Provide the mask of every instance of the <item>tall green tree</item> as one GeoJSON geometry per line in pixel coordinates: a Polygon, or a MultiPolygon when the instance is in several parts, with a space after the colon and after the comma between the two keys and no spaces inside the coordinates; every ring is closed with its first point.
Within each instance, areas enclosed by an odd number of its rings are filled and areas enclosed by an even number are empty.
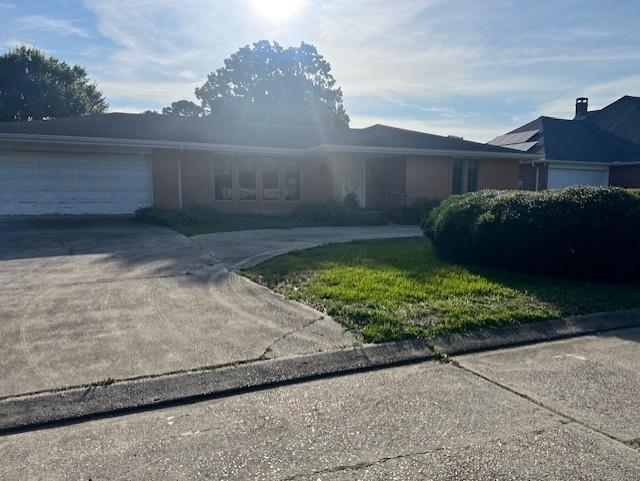
{"type": "Polygon", "coordinates": [[[0,120],[26,120],[74,116],[106,112],[108,106],[104,97],[95,84],[88,79],[86,71],[78,65],[71,66],[53,57],[46,57],[39,49],[20,47],[0,56],[0,120]]]}
{"type": "Polygon", "coordinates": [[[241,48],[224,61],[224,66],[209,75],[203,86],[196,89],[196,97],[200,99],[206,115],[224,118],[258,121],[269,121],[292,124],[306,124],[339,127],[348,127],[349,118],[344,108],[342,91],[337,86],[329,64],[313,45],[301,43],[299,47],[283,48],[279,43],[263,40],[241,48]]]}
{"type": "Polygon", "coordinates": [[[183,116],[194,117],[199,117],[203,116],[204,112],[203,108],[199,106],[195,103],[191,101],[187,100],[180,100],[173,102],[170,106],[162,108],[162,114],[165,115],[183,116]]]}

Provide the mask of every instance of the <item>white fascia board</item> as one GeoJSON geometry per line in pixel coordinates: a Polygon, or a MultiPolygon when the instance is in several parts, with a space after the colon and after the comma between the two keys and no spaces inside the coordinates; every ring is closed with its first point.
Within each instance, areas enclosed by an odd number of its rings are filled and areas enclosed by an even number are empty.
{"type": "Polygon", "coordinates": [[[576,161],[569,161],[553,159],[548,159],[544,162],[548,163],[550,168],[558,168],[567,167],[578,168],[588,170],[601,170],[604,168],[608,168],[614,165],[627,165],[625,164],[615,164],[600,162],[576,161]]]}
{"type": "Polygon", "coordinates": [[[539,154],[532,154],[513,152],[485,152],[461,150],[435,149],[399,148],[339,145],[327,144],[322,144],[308,149],[307,151],[312,153],[319,152],[356,153],[384,154],[405,155],[422,155],[473,158],[501,158],[534,160],[539,158],[539,154]]]}
{"type": "Polygon", "coordinates": [[[6,134],[0,133],[0,141],[26,142],[87,145],[129,147],[169,148],[189,150],[202,150],[226,153],[274,154],[283,155],[298,155],[303,154],[307,151],[303,149],[278,148],[264,147],[242,146],[230,144],[219,144],[188,142],[145,140],[89,137],[51,135],[15,134],[6,134]]]}

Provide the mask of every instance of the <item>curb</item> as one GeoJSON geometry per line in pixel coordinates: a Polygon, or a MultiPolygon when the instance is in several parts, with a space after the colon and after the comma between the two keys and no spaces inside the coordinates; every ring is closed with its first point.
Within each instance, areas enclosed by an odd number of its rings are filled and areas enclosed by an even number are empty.
{"type": "Polygon", "coordinates": [[[511,326],[488,328],[466,333],[453,334],[433,339],[431,345],[434,351],[443,353],[449,356],[503,348],[520,346],[545,341],[557,340],[590,334],[640,326],[640,309],[600,313],[577,316],[565,319],[529,323],[511,326]]]}
{"type": "Polygon", "coordinates": [[[468,333],[456,334],[435,338],[429,342],[414,340],[374,345],[236,365],[219,368],[117,382],[106,386],[96,386],[11,398],[0,401],[0,435],[7,435],[38,428],[43,428],[194,402],[323,378],[397,366],[437,359],[441,353],[449,356],[555,340],[640,326],[640,309],[626,311],[585,315],[563,320],[552,320],[514,326],[490,328],[468,333]]]}
{"type": "Polygon", "coordinates": [[[180,404],[184,404],[256,390],[327,377],[431,360],[435,356],[424,341],[413,340],[340,350],[231,366],[221,368],[119,382],[105,386],[95,386],[7,399],[0,402],[0,435],[12,434],[32,429],[50,427],[98,418],[118,415],[180,404]]]}

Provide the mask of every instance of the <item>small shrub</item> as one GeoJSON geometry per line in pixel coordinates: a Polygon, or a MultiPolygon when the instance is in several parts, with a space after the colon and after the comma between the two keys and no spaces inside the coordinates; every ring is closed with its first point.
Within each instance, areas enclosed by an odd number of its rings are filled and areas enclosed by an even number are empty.
{"type": "Polygon", "coordinates": [[[433,209],[439,205],[441,201],[434,199],[418,199],[408,205],[399,206],[388,211],[387,216],[391,222],[404,225],[419,225],[429,214],[433,209]]]}
{"type": "Polygon", "coordinates": [[[619,188],[579,186],[557,191],[534,192],[512,191],[507,192],[483,191],[452,197],[433,210],[422,228],[441,254],[459,261],[472,262],[532,272],[587,279],[600,279],[638,281],[640,265],[640,197],[619,188]]]}
{"type": "Polygon", "coordinates": [[[359,208],[359,204],[358,199],[355,193],[351,192],[350,192],[345,195],[343,199],[343,203],[346,208],[350,210],[356,210],[359,208]]]}
{"type": "Polygon", "coordinates": [[[386,220],[383,214],[366,210],[349,208],[343,203],[335,201],[329,201],[317,203],[305,203],[296,208],[292,214],[296,218],[313,225],[338,226],[361,225],[381,225],[386,224],[386,220]]]}
{"type": "Polygon", "coordinates": [[[222,222],[226,220],[229,214],[224,213],[210,207],[204,206],[192,206],[180,210],[153,208],[146,208],[138,209],[135,214],[137,219],[143,222],[153,224],[169,227],[182,226],[198,224],[214,224],[222,222]]]}

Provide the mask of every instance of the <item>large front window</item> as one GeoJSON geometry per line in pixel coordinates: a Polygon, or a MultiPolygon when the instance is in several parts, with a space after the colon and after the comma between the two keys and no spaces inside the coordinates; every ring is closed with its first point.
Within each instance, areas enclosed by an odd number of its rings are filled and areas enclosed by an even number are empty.
{"type": "Polygon", "coordinates": [[[463,194],[463,171],[464,161],[457,159],[453,161],[452,176],[452,194],[463,194]]]}
{"type": "Polygon", "coordinates": [[[285,200],[292,201],[296,201],[300,200],[300,174],[299,163],[296,161],[286,161],[284,169],[284,176],[285,200]]]}
{"type": "Polygon", "coordinates": [[[473,192],[478,190],[478,160],[474,159],[467,161],[467,192],[473,192]]]}
{"type": "Polygon", "coordinates": [[[278,201],[280,198],[280,175],[279,162],[275,160],[265,160],[262,165],[262,198],[266,201],[278,201]]]}
{"type": "Polygon", "coordinates": [[[243,159],[239,165],[238,181],[239,185],[239,200],[256,200],[257,187],[256,176],[256,161],[252,159],[243,159]]]}
{"type": "Polygon", "coordinates": [[[216,160],[214,171],[215,200],[232,200],[233,195],[232,182],[232,170],[231,161],[224,159],[216,160]]]}

